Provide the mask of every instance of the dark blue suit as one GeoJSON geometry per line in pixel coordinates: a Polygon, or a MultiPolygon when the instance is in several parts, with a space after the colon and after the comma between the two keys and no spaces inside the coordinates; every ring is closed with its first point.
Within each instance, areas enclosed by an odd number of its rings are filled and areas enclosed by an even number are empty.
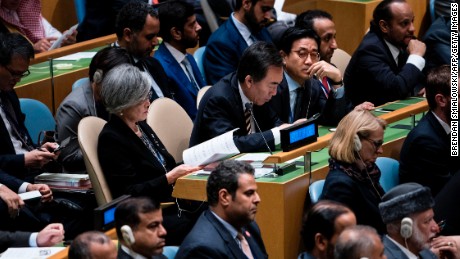
{"type": "MultiPolygon", "coordinates": [[[[197,107],[196,101],[198,90],[194,87],[189,79],[179,64],[166,47],[165,44],[161,44],[158,49],[155,53],[154,58],[158,60],[165,69],[166,74],[171,82],[175,84],[171,86],[175,94],[174,99],[181,105],[191,118],[192,120],[195,118],[197,110],[196,105],[197,107]]],[[[202,77],[199,69],[192,55],[187,55],[186,57],[190,64],[192,68],[194,76],[199,88],[205,86],[206,84],[202,77]]]]}
{"type": "Polygon", "coordinates": [[[410,96],[416,87],[423,79],[423,74],[415,65],[406,63],[407,57],[403,60],[405,65],[401,68],[398,67],[388,47],[381,36],[380,38],[372,29],[364,37],[358,48],[354,53],[345,71],[344,82],[347,96],[355,107],[365,101],[372,102],[376,107],[387,102],[406,98],[410,96]]]}
{"type": "MultiPolygon", "coordinates": [[[[204,68],[207,82],[212,85],[216,83],[221,79],[228,74],[237,71],[238,63],[244,51],[248,46],[246,42],[236,27],[231,17],[229,17],[227,21],[222,24],[210,37],[207,43],[203,61],[204,68]]],[[[258,34],[254,35],[259,41],[272,42],[270,35],[266,28],[263,28],[258,34]]]]}
{"type": "MultiPolygon", "coordinates": [[[[187,236],[181,245],[177,254],[176,255],[176,259],[187,258],[211,258],[216,259],[221,258],[230,259],[234,258],[236,259],[247,258],[237,243],[235,239],[220,221],[213,215],[211,211],[206,210],[199,218],[192,230],[187,236]]],[[[268,258],[260,232],[259,228],[255,221],[244,227],[243,233],[250,247],[252,254],[255,259],[268,258]]]]}
{"type": "MultiPolygon", "coordinates": [[[[400,248],[385,235],[386,236],[383,236],[382,240],[384,247],[384,254],[386,255],[387,259],[409,259],[400,248]]],[[[437,256],[427,249],[423,249],[418,255],[418,257],[422,259],[435,259],[438,257],[437,256]]]]}
{"type": "Polygon", "coordinates": [[[409,133],[402,147],[400,155],[400,179],[402,183],[411,182],[416,182],[422,185],[430,187],[433,197],[437,195],[454,174],[460,170],[460,157],[450,156],[450,138],[432,112],[428,112],[420,121],[416,127],[409,133]]]}
{"type": "Polygon", "coordinates": [[[270,108],[268,102],[261,106],[253,105],[254,116],[258,122],[263,134],[258,133],[248,135],[246,131],[246,126],[243,106],[239,90],[236,72],[228,75],[207,91],[200,102],[199,108],[190,140],[190,147],[237,128],[240,129],[234,132],[234,141],[240,152],[254,152],[259,150],[268,151],[262,136],[263,135],[273,151],[274,148],[274,137],[270,129],[282,124],[275,112],[270,108]]]}
{"type": "Polygon", "coordinates": [[[426,51],[425,55],[426,63],[425,71],[429,71],[429,69],[445,64],[451,64],[451,35],[450,31],[451,25],[451,21],[450,17],[439,17],[433,22],[427,32],[425,33],[423,41],[425,42],[426,46],[426,51]]]}

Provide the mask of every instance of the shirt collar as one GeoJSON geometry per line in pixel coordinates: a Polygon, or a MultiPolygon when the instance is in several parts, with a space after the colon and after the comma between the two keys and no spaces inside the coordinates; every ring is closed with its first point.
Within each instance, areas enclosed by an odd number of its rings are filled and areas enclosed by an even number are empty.
{"type": "Polygon", "coordinates": [[[433,111],[431,111],[432,113],[441,125],[445,131],[447,133],[445,134],[450,134],[451,132],[451,130],[450,125],[449,125],[438,117],[433,111]]]}
{"type": "Polygon", "coordinates": [[[221,222],[228,231],[233,238],[237,238],[238,232],[233,226],[221,218],[215,213],[211,210],[210,210],[213,215],[217,218],[219,222],[221,222]]]}
{"type": "Polygon", "coordinates": [[[178,50],[168,43],[166,42],[164,42],[165,46],[170,52],[171,54],[174,58],[179,64],[186,58],[186,55],[178,50]]]}
{"type": "Polygon", "coordinates": [[[400,52],[399,48],[389,42],[385,40],[384,40],[386,44],[389,48],[393,58],[397,64],[398,56],[400,52]]]}
{"type": "Polygon", "coordinates": [[[301,88],[301,85],[293,79],[285,72],[284,73],[285,77],[288,84],[289,92],[290,92],[297,90],[300,86],[301,88]]]}
{"type": "Polygon", "coordinates": [[[238,86],[240,95],[242,102],[243,106],[243,110],[245,110],[246,104],[246,103],[250,103],[252,106],[252,103],[246,95],[245,95],[239,82],[238,81],[238,86]]]}
{"type": "Polygon", "coordinates": [[[388,235],[387,234],[388,239],[394,243],[409,259],[418,259],[418,257],[409,250],[394,240],[388,235]]]}
{"type": "Polygon", "coordinates": [[[137,253],[131,250],[127,247],[123,245],[121,245],[121,249],[129,255],[134,259],[147,259],[149,258],[145,257],[144,256],[137,253]]]}
{"type": "Polygon", "coordinates": [[[243,38],[246,42],[250,41],[251,32],[247,26],[236,19],[233,12],[231,15],[231,18],[235,25],[238,31],[239,31],[243,38]]]}

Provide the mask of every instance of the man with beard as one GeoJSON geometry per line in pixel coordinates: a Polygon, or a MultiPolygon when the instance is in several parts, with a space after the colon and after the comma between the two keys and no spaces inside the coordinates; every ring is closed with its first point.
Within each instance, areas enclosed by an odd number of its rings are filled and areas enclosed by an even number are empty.
{"type": "Polygon", "coordinates": [[[454,238],[449,241],[448,237],[443,237],[435,238],[440,230],[437,224],[434,220],[434,214],[433,210],[434,202],[430,189],[415,183],[407,183],[396,186],[386,193],[382,198],[379,208],[382,219],[386,226],[388,234],[383,237],[383,241],[385,248],[385,254],[388,259],[431,258],[438,258],[430,249],[431,242],[436,243],[436,239],[443,239],[445,242],[435,248],[436,253],[451,253],[456,251],[456,244],[454,238]]]}
{"type": "Polygon", "coordinates": [[[185,2],[175,1],[169,1],[159,5],[159,18],[161,23],[160,30],[160,35],[163,39],[163,43],[155,53],[154,57],[162,64],[175,92],[175,99],[184,109],[193,120],[196,115],[197,109],[196,101],[198,92],[201,87],[205,86],[205,82],[201,75],[200,71],[193,56],[186,52],[187,48],[192,48],[197,45],[201,28],[197,21],[193,6],[185,2]]]}
{"type": "Polygon", "coordinates": [[[299,255],[298,259],[311,259],[315,258],[320,259],[326,259],[333,258],[334,254],[334,247],[338,237],[344,229],[356,225],[356,218],[353,212],[347,207],[338,202],[327,200],[322,200],[315,204],[308,212],[305,216],[302,227],[301,234],[306,251],[299,255]]]}
{"type": "Polygon", "coordinates": [[[426,48],[424,43],[414,38],[414,15],[412,9],[405,0],[383,0],[374,11],[370,30],[364,37],[358,48],[354,53],[346,70],[344,79],[345,87],[345,92],[355,106],[366,100],[378,106],[388,102],[406,98],[416,93],[421,93],[423,77],[422,70],[425,65],[424,55],[426,48]]]}
{"type": "Polygon", "coordinates": [[[257,186],[254,177],[254,168],[246,163],[234,160],[228,160],[219,164],[209,177],[207,184],[207,198],[210,208],[201,215],[193,229],[188,235],[182,244],[176,256],[176,259],[187,258],[268,258],[260,232],[259,228],[254,220],[255,218],[260,198],[257,192],[257,186]]]}
{"type": "Polygon", "coordinates": [[[167,259],[162,253],[165,242],[165,238],[167,233],[163,225],[163,220],[162,211],[158,202],[146,197],[130,198],[121,202],[116,208],[114,218],[117,235],[120,245],[118,252],[118,259],[148,258],[154,259],[167,259]]]}
{"type": "Polygon", "coordinates": [[[114,45],[126,49],[131,56],[133,60],[134,65],[142,71],[147,72],[152,86],[152,94],[151,101],[158,98],[163,97],[173,98],[174,94],[168,84],[168,79],[162,66],[157,60],[151,57],[154,47],[158,45],[158,40],[157,36],[160,29],[160,22],[158,18],[158,14],[151,5],[140,1],[131,1],[124,6],[119,12],[115,26],[117,41],[114,45]]]}
{"type": "Polygon", "coordinates": [[[416,127],[409,133],[402,147],[400,157],[400,178],[401,182],[416,182],[425,186],[430,187],[433,196],[437,195],[451,178],[456,173],[460,170],[460,157],[450,155],[451,109],[451,69],[449,65],[444,65],[434,69],[427,75],[426,96],[430,110],[420,121],[416,127]]]}
{"type": "Polygon", "coordinates": [[[272,11],[274,4],[274,0],[236,0],[235,12],[232,13],[226,22],[221,25],[209,38],[204,55],[203,63],[208,84],[214,84],[229,73],[236,71],[240,59],[245,49],[257,41],[272,42],[270,35],[265,27],[268,23],[272,16],[272,11]]]}

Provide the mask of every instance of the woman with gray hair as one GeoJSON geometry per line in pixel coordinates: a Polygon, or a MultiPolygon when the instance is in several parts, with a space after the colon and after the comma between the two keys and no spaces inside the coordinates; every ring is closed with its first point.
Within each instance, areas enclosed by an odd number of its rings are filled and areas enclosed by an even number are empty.
{"type": "Polygon", "coordinates": [[[341,120],[334,135],[331,140],[329,150],[329,172],[326,178],[322,194],[320,199],[325,199],[337,201],[347,206],[355,213],[358,225],[369,225],[373,227],[381,234],[386,233],[386,228],[382,221],[378,207],[382,197],[385,193],[379,182],[381,173],[375,162],[377,158],[382,152],[383,139],[386,122],[366,110],[353,110],[341,120]]]}
{"type": "MultiPolygon", "coordinates": [[[[176,166],[174,159],[168,152],[154,132],[145,122],[150,104],[151,87],[149,77],[137,68],[128,64],[124,64],[111,69],[102,81],[101,96],[106,108],[111,114],[111,118],[105,126],[99,136],[98,151],[99,160],[113,198],[126,194],[134,196],[146,196],[161,202],[168,202],[173,201],[172,195],[173,185],[178,178],[201,168],[187,165],[176,166]]],[[[188,215],[184,212],[180,218],[174,205],[163,211],[165,227],[168,232],[166,241],[168,245],[178,245],[189,231],[193,225],[195,215],[188,215]]]]}

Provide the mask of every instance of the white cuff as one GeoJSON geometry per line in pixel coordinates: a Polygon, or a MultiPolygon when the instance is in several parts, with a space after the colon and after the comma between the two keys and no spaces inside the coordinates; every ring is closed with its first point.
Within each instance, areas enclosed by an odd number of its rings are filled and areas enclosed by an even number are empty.
{"type": "Polygon", "coordinates": [[[24,182],[20,187],[18,191],[18,194],[27,192],[27,188],[30,183],[26,182],[24,182]]]}
{"type": "Polygon", "coordinates": [[[332,95],[334,99],[339,99],[343,97],[345,92],[343,83],[339,88],[335,89],[336,88],[332,88],[332,91],[333,95],[332,95]]]}
{"type": "Polygon", "coordinates": [[[271,130],[274,137],[274,141],[275,145],[281,144],[280,143],[280,131],[278,127],[274,127],[276,128],[272,128],[271,130]]]}
{"type": "Polygon", "coordinates": [[[31,234],[29,238],[29,246],[32,247],[38,247],[37,241],[38,233],[39,232],[35,232],[31,234]]]}
{"type": "Polygon", "coordinates": [[[409,55],[408,59],[406,63],[406,64],[408,63],[412,64],[417,67],[420,71],[422,71],[425,65],[425,59],[423,57],[416,55],[413,54],[409,55]]]}

